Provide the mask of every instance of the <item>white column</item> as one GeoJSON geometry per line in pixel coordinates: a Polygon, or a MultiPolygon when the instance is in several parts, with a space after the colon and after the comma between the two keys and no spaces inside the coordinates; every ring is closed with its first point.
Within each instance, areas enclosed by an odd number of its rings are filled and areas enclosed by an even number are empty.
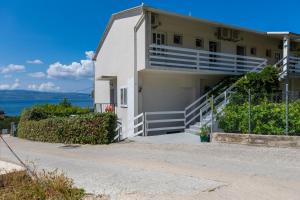
{"type": "Polygon", "coordinates": [[[283,58],[287,58],[283,60],[283,72],[285,72],[284,76],[288,75],[286,74],[288,67],[289,62],[287,61],[289,61],[289,57],[290,43],[290,39],[288,35],[285,35],[283,39],[283,58]]]}

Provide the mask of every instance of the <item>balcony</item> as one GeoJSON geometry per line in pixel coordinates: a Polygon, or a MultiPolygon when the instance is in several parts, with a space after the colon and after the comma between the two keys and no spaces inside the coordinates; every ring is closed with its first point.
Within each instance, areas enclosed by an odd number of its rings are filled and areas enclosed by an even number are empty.
{"type": "Polygon", "coordinates": [[[289,69],[290,73],[299,74],[300,74],[300,57],[290,56],[289,59],[289,69]]]}
{"type": "Polygon", "coordinates": [[[150,68],[162,69],[169,70],[173,70],[188,71],[197,72],[205,74],[224,74],[237,75],[244,74],[251,71],[260,71],[267,63],[267,59],[260,58],[256,57],[242,56],[230,54],[223,53],[219,53],[207,51],[176,47],[161,45],[152,44],[149,48],[149,60],[150,68]]]}
{"type": "Polygon", "coordinates": [[[300,57],[292,56],[288,56],[283,58],[275,64],[275,66],[278,70],[279,71],[279,75],[280,79],[282,79],[286,78],[287,75],[292,76],[299,76],[300,74],[300,57]]]}

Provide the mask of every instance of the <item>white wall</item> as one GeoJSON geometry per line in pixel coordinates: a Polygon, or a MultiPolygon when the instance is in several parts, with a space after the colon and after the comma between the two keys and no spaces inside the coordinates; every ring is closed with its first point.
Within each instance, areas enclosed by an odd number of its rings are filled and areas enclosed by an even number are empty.
{"type": "Polygon", "coordinates": [[[110,85],[108,80],[96,80],[95,83],[95,103],[110,103],[110,85]]]}
{"type": "MultiPolygon", "coordinates": [[[[118,117],[122,119],[123,125],[124,125],[123,130],[129,130],[128,122],[132,121],[134,114],[134,109],[133,90],[134,86],[133,82],[134,78],[134,27],[140,18],[142,13],[138,13],[132,14],[132,13],[115,20],[112,25],[95,61],[95,75],[96,79],[102,76],[113,76],[117,77],[117,84],[118,106],[117,111],[118,117]],[[128,87],[128,107],[126,108],[120,107],[120,87],[128,87]]],[[[97,86],[97,80],[96,82],[95,99],[96,103],[101,103],[100,100],[106,99],[106,94],[105,87],[97,86]]],[[[137,34],[142,35],[143,28],[137,34]]]]}
{"type": "Polygon", "coordinates": [[[139,87],[143,88],[139,95],[139,112],[160,111],[165,111],[184,110],[185,107],[194,101],[202,95],[204,91],[205,86],[213,86],[223,78],[219,76],[205,76],[188,74],[176,73],[169,73],[158,71],[149,71],[145,71],[139,72],[139,87]]]}
{"type": "Polygon", "coordinates": [[[241,32],[242,41],[235,42],[229,41],[219,40],[216,35],[215,36],[218,27],[213,25],[201,22],[190,20],[185,19],[177,17],[164,15],[159,15],[159,19],[162,25],[151,31],[154,31],[166,33],[167,39],[167,45],[176,46],[173,42],[173,34],[179,34],[183,36],[183,43],[182,47],[196,49],[195,44],[195,38],[202,38],[204,41],[204,50],[209,50],[209,41],[219,42],[221,52],[233,54],[236,54],[236,47],[237,45],[246,47],[247,55],[251,57],[250,51],[251,47],[256,47],[257,51],[257,57],[266,58],[266,54],[266,49],[272,49],[272,59],[268,58],[267,59],[271,61],[271,64],[275,62],[274,56],[275,52],[280,52],[282,55],[282,50],[278,49],[278,45],[282,43],[280,39],[275,39],[270,37],[266,35],[265,36],[253,33],[247,32],[241,32]]]}
{"type": "Polygon", "coordinates": [[[146,62],[145,50],[146,46],[146,36],[145,32],[146,28],[146,24],[145,20],[144,20],[138,29],[136,34],[137,44],[137,69],[139,70],[145,68],[146,64],[145,62],[146,62]]]}

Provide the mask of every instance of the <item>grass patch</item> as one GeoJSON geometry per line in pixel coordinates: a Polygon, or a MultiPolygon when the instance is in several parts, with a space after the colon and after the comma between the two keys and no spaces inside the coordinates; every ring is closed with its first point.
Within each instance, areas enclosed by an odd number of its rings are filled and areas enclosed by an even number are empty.
{"type": "Polygon", "coordinates": [[[6,175],[2,175],[0,178],[0,199],[7,200],[70,200],[81,200],[84,196],[84,190],[74,186],[73,180],[67,177],[63,174],[56,171],[49,172],[44,171],[40,173],[34,173],[37,178],[33,179],[24,172],[13,172],[6,175]]]}

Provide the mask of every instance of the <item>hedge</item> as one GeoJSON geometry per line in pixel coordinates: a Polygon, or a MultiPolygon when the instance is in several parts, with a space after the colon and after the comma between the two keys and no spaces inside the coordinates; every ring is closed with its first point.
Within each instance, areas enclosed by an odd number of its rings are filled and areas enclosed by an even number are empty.
{"type": "Polygon", "coordinates": [[[112,142],[116,134],[115,130],[116,126],[117,116],[112,113],[93,113],[74,116],[66,117],[52,117],[44,119],[34,120],[28,117],[32,113],[32,109],[28,109],[23,111],[18,128],[18,137],[32,140],[45,142],[66,143],[89,144],[108,144],[112,142]]]}
{"type": "Polygon", "coordinates": [[[1,120],[0,118],[0,130],[3,129],[10,129],[11,127],[11,123],[14,122],[15,124],[19,124],[18,123],[20,119],[20,117],[17,117],[5,116],[5,118],[1,120]]]}
{"type": "MultiPolygon", "coordinates": [[[[257,105],[253,105],[251,109],[251,134],[276,135],[285,135],[285,103],[262,102],[257,105]]],[[[223,113],[218,117],[219,123],[219,127],[226,132],[231,132],[248,133],[249,131],[248,126],[249,128],[248,104],[246,103],[239,105],[233,103],[229,103],[225,108],[223,113]]],[[[289,103],[289,113],[288,117],[289,121],[289,135],[300,135],[300,101],[296,101],[292,103],[289,103]]]]}
{"type": "Polygon", "coordinates": [[[77,115],[90,113],[90,110],[86,108],[82,108],[78,106],[65,105],[61,103],[57,105],[54,104],[50,104],[36,105],[30,108],[25,109],[22,113],[22,120],[37,120],[46,119],[52,117],[65,117],[73,115],[77,115]]]}

